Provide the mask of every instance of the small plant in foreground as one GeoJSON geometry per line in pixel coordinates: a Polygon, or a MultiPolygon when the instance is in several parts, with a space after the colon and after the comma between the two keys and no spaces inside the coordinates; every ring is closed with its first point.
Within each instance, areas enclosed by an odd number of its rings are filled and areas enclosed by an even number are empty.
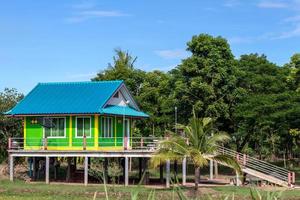
{"type": "Polygon", "coordinates": [[[109,164],[107,172],[109,177],[111,177],[111,179],[113,186],[113,190],[114,188],[114,187],[118,179],[118,183],[119,181],[119,176],[123,175],[122,174],[123,169],[120,166],[117,162],[114,161],[109,164]]]}

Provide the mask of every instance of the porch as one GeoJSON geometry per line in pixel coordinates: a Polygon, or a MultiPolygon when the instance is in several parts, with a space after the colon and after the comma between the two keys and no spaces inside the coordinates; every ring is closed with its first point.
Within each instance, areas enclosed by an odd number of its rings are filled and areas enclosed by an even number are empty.
{"type": "MultiPolygon", "coordinates": [[[[19,157],[32,158],[34,159],[39,158],[43,158],[45,161],[45,182],[50,184],[50,159],[53,158],[63,157],[66,158],[83,158],[84,160],[83,181],[84,185],[87,185],[89,181],[89,176],[88,172],[89,168],[89,159],[94,158],[121,158],[124,162],[124,182],[125,186],[129,185],[129,160],[134,158],[145,159],[141,165],[145,165],[144,161],[152,157],[158,143],[162,138],[154,137],[133,137],[129,139],[125,137],[118,139],[123,141],[121,147],[117,149],[98,146],[97,148],[93,147],[92,148],[87,145],[87,141],[84,139],[82,143],[80,144],[80,148],[76,150],[72,147],[72,149],[55,149],[55,146],[49,146],[47,142],[47,138],[44,138],[43,145],[38,148],[35,147],[31,148],[30,146],[26,145],[23,138],[9,138],[9,144],[8,148],[9,158],[9,168],[10,180],[13,181],[14,179],[14,162],[15,158],[19,157]]],[[[170,187],[170,161],[167,161],[165,165],[165,178],[164,181],[167,188],[170,187]]],[[[182,162],[182,184],[185,185],[186,181],[186,158],[182,162]]],[[[164,173],[160,168],[160,174],[164,173]]]]}

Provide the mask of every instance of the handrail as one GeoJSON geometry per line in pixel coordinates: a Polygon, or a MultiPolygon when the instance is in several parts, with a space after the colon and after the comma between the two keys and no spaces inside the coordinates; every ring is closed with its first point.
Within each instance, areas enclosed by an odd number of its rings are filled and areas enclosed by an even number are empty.
{"type": "Polygon", "coordinates": [[[269,163],[265,161],[261,160],[258,159],[245,154],[242,154],[236,151],[220,146],[219,146],[217,151],[220,154],[231,156],[236,158],[242,167],[242,168],[246,168],[251,169],[269,176],[273,177],[286,183],[291,186],[295,183],[294,182],[295,177],[294,173],[286,169],[269,163]]]}
{"type": "MultiPolygon", "coordinates": [[[[264,174],[275,178],[286,183],[291,186],[295,183],[295,173],[290,171],[286,169],[256,158],[248,155],[240,153],[231,149],[226,148],[222,146],[218,146],[216,154],[221,154],[233,157],[237,160],[243,169],[250,169],[264,174]]],[[[107,138],[103,137],[99,137],[99,144],[112,144],[112,146],[117,145],[122,147],[123,145],[124,150],[128,150],[128,147],[131,151],[134,150],[148,150],[149,152],[153,152],[157,149],[159,141],[163,140],[163,137],[154,137],[149,136],[145,137],[113,137],[107,138]]],[[[56,146],[64,144],[68,144],[69,141],[59,141],[60,138],[31,138],[26,140],[26,144],[36,144],[40,145],[42,150],[47,150],[47,146],[48,147],[56,143],[55,147],[56,146]]],[[[24,138],[20,137],[13,138],[9,138],[9,142],[8,147],[11,150],[24,150],[24,144],[25,146],[24,138]]],[[[84,138],[77,138],[71,142],[77,147],[82,146],[85,151],[89,146],[93,146],[94,142],[94,138],[82,137],[84,138]]],[[[30,145],[26,145],[26,149],[30,149],[30,145]]]]}

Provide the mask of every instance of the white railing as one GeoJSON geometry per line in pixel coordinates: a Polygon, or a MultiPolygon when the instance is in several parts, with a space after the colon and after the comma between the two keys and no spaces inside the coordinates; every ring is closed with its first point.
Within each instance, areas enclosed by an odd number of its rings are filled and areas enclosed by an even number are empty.
{"type": "Polygon", "coordinates": [[[284,168],[271,164],[267,162],[250,156],[246,154],[242,154],[236,151],[220,146],[219,145],[218,152],[220,154],[226,155],[234,157],[238,161],[242,168],[246,168],[254,170],[261,173],[265,174],[285,182],[289,185],[293,185],[295,182],[295,173],[288,170],[284,168]]]}
{"type": "MultiPolygon", "coordinates": [[[[126,150],[134,150],[155,151],[157,147],[157,143],[164,138],[158,137],[129,137],[131,138],[123,137],[114,137],[110,138],[100,137],[98,139],[98,147],[122,147],[126,150]]],[[[56,146],[57,147],[69,147],[69,140],[66,138],[32,138],[24,140],[24,138],[18,137],[20,138],[13,137],[15,138],[9,138],[8,143],[8,150],[29,150],[33,149],[46,150],[50,147],[56,146]]],[[[72,139],[71,146],[74,147],[82,147],[82,150],[86,150],[87,148],[95,146],[95,138],[90,138],[85,137],[81,138],[76,138],[72,139]]]]}
{"type": "MultiPolygon", "coordinates": [[[[219,146],[217,152],[219,154],[227,155],[233,157],[238,161],[242,168],[246,168],[251,169],[264,174],[275,178],[285,182],[289,185],[294,185],[295,181],[295,173],[283,168],[258,159],[221,146],[219,146]]],[[[126,137],[106,138],[100,137],[102,138],[98,138],[98,147],[109,147],[114,146],[123,148],[124,150],[137,151],[145,151],[154,152],[157,148],[159,141],[163,140],[163,137],[132,137],[128,138],[126,137]]],[[[40,150],[47,150],[51,146],[64,146],[69,147],[69,140],[65,139],[45,138],[33,138],[27,139],[24,147],[24,138],[9,138],[8,145],[8,150],[30,150],[33,145],[35,150],[40,147],[40,150]]],[[[94,138],[88,138],[84,137],[80,139],[76,138],[72,141],[72,147],[82,147],[82,150],[85,150],[89,147],[94,147],[95,143],[94,138]]]]}

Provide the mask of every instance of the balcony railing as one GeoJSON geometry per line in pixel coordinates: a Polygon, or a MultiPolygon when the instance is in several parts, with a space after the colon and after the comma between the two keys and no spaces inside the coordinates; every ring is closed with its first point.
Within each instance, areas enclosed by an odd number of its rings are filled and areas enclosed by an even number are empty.
{"type": "MultiPolygon", "coordinates": [[[[53,138],[34,138],[26,139],[26,142],[24,144],[24,138],[9,138],[8,145],[8,150],[33,150],[32,147],[34,147],[34,150],[47,150],[54,146],[57,147],[67,147],[61,149],[66,151],[69,146],[71,151],[73,146],[74,147],[84,150],[89,150],[90,147],[93,151],[97,150],[102,151],[99,149],[95,149],[96,145],[99,147],[119,147],[125,151],[146,151],[153,152],[157,149],[159,142],[165,138],[161,137],[132,137],[128,138],[126,137],[98,138],[96,141],[95,138],[88,138],[84,137],[80,139],[76,138],[74,140],[70,140],[66,138],[59,139],[53,138]]],[[[290,186],[294,185],[295,181],[295,173],[288,170],[269,163],[265,161],[250,156],[246,154],[242,154],[233,150],[219,146],[216,154],[218,154],[230,156],[236,159],[242,168],[243,171],[252,170],[265,176],[265,179],[269,179],[269,176],[285,182],[290,186]]]]}
{"type": "Polygon", "coordinates": [[[96,145],[101,148],[102,147],[117,147],[122,148],[125,150],[155,151],[157,147],[159,141],[163,139],[162,137],[129,137],[131,138],[125,137],[101,137],[96,140],[93,138],[89,138],[85,137],[81,138],[74,138],[70,143],[70,140],[66,138],[30,138],[26,139],[19,137],[12,137],[14,138],[9,138],[8,143],[8,150],[47,150],[51,147],[61,147],[63,151],[68,149],[72,150],[72,147],[77,148],[82,148],[82,150],[87,150],[87,149],[96,147],[96,145]]]}

